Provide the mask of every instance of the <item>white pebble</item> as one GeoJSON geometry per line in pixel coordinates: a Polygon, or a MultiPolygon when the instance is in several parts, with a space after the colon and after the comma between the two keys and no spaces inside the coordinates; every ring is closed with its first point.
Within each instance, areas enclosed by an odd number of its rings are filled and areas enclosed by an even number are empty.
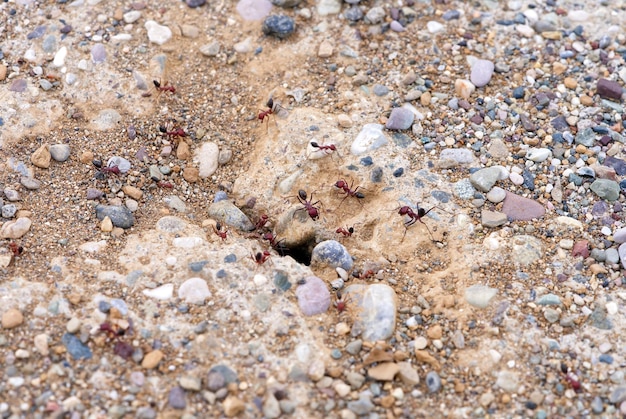
{"type": "Polygon", "coordinates": [[[433,34],[436,33],[440,32],[445,29],[444,25],[436,21],[429,21],[427,24],[427,28],[429,32],[433,34]]]}
{"type": "Polygon", "coordinates": [[[133,23],[138,20],[141,16],[141,12],[137,10],[133,10],[124,14],[123,17],[125,23],[133,23]]]}
{"type": "Polygon", "coordinates": [[[172,266],[176,265],[177,261],[177,258],[174,256],[170,256],[165,259],[165,263],[170,266],[172,266]]]}
{"type": "Polygon", "coordinates": [[[166,26],[160,25],[156,22],[152,20],[147,20],[144,26],[148,33],[148,37],[150,42],[162,45],[171,39],[172,35],[172,31],[166,26]]]}
{"type": "Polygon", "coordinates": [[[53,60],[53,66],[59,68],[65,65],[65,61],[68,52],[66,46],[62,46],[56,53],[53,60]]]}
{"type": "Polygon", "coordinates": [[[618,310],[618,306],[617,306],[616,302],[612,301],[607,303],[606,304],[606,308],[607,312],[609,315],[613,315],[617,314],[618,310]]]}
{"type": "Polygon", "coordinates": [[[24,58],[26,61],[33,62],[36,60],[36,54],[34,49],[28,49],[24,54],[24,58]]]}
{"type": "Polygon", "coordinates": [[[174,285],[172,284],[166,284],[159,287],[152,289],[145,289],[142,293],[150,298],[154,298],[160,300],[166,300],[171,299],[173,295],[174,285]]]}
{"type": "Polygon", "coordinates": [[[549,149],[545,148],[533,148],[528,150],[527,149],[526,158],[534,162],[542,162],[548,159],[552,154],[552,153],[549,149]]]}
{"type": "Polygon", "coordinates": [[[203,305],[206,299],[211,297],[212,295],[205,280],[198,277],[194,277],[188,279],[180,285],[178,292],[178,297],[189,304],[203,305]]]}
{"type": "Polygon", "coordinates": [[[173,239],[173,246],[179,248],[184,248],[188,249],[197,247],[202,245],[204,241],[201,237],[188,236],[186,237],[178,237],[173,239]]]}
{"type": "Polygon", "coordinates": [[[420,350],[424,349],[426,348],[428,344],[428,340],[426,338],[422,336],[417,336],[414,341],[414,345],[415,349],[420,350]]]}
{"type": "Polygon", "coordinates": [[[524,180],[522,176],[516,173],[512,172],[509,177],[509,178],[513,184],[518,185],[518,186],[523,184],[524,182],[524,180]]]}
{"type": "Polygon", "coordinates": [[[199,178],[206,178],[212,175],[217,170],[219,162],[219,148],[217,144],[212,142],[206,142],[195,152],[193,161],[198,164],[199,174],[199,178]]]}
{"type": "Polygon", "coordinates": [[[268,283],[268,278],[265,276],[261,274],[257,274],[253,277],[253,281],[256,286],[260,287],[268,283]]]}

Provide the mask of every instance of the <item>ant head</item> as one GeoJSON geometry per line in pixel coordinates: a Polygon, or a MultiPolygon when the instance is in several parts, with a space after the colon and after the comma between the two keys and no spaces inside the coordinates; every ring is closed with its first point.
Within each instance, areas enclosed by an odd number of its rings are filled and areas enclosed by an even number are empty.
{"type": "Polygon", "coordinates": [[[334,186],[341,189],[347,186],[347,182],[346,182],[343,180],[338,180],[335,184],[334,186]]]}
{"type": "Polygon", "coordinates": [[[426,215],[427,211],[425,208],[419,207],[418,208],[417,212],[419,217],[422,217],[426,215]]]}
{"type": "Polygon", "coordinates": [[[263,254],[261,252],[257,252],[255,256],[255,259],[258,261],[262,259],[263,254]]]}
{"type": "Polygon", "coordinates": [[[298,192],[298,197],[303,200],[306,200],[307,198],[307,192],[304,190],[300,189],[298,192]]]}
{"type": "Polygon", "coordinates": [[[218,222],[217,221],[215,226],[218,231],[222,230],[221,229],[221,223],[218,222]]]}
{"type": "Polygon", "coordinates": [[[351,234],[355,233],[354,232],[354,226],[353,228],[352,226],[348,228],[348,232],[351,234]]]}

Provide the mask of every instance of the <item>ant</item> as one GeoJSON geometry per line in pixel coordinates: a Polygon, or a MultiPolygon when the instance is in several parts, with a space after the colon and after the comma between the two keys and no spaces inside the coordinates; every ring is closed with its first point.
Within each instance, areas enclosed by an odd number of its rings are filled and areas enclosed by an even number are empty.
{"type": "Polygon", "coordinates": [[[311,193],[311,199],[307,201],[307,193],[303,190],[299,190],[297,197],[299,201],[303,206],[297,209],[294,213],[301,210],[305,210],[311,218],[311,219],[315,221],[319,218],[319,208],[314,206],[321,202],[319,200],[313,203],[313,193],[311,193]]]}
{"type": "Polygon", "coordinates": [[[24,249],[23,247],[18,245],[16,242],[12,241],[8,244],[8,247],[11,252],[12,252],[15,257],[19,256],[23,253],[24,249]]]}
{"type": "Polygon", "coordinates": [[[228,231],[224,228],[222,231],[222,226],[218,221],[213,227],[213,229],[216,235],[217,235],[224,241],[227,237],[227,235],[228,231]]]}
{"type": "Polygon", "coordinates": [[[353,270],[352,275],[356,278],[361,279],[365,279],[374,276],[375,272],[372,270],[370,269],[362,272],[354,271],[353,270]]]}
{"type": "Polygon", "coordinates": [[[102,161],[98,160],[93,160],[92,163],[98,170],[97,174],[96,175],[96,179],[103,179],[107,175],[114,174],[112,175],[118,176],[122,173],[117,165],[115,165],[102,167],[102,161]]]}
{"type": "Polygon", "coordinates": [[[251,257],[254,262],[259,266],[263,264],[266,260],[270,260],[271,263],[271,255],[269,251],[266,250],[262,252],[258,252],[255,254],[251,254],[251,257]]]}
{"type": "Polygon", "coordinates": [[[167,80],[163,83],[162,83],[156,80],[153,80],[154,87],[160,92],[170,91],[173,95],[176,91],[176,88],[172,85],[170,85],[167,80]]]}
{"type": "Polygon", "coordinates": [[[346,229],[343,227],[339,227],[335,232],[339,234],[341,234],[345,237],[349,237],[353,235],[354,231],[354,227],[349,227],[346,229]]]}
{"type": "Polygon", "coordinates": [[[330,154],[332,159],[332,153],[336,151],[338,155],[337,149],[335,144],[321,145],[314,141],[309,143],[312,149],[311,154],[315,154],[314,158],[307,155],[308,158],[313,159],[317,159],[330,154]]]}
{"type": "Polygon", "coordinates": [[[266,118],[269,120],[266,126],[266,133],[269,128],[269,124],[270,114],[274,117],[275,124],[278,129],[278,125],[275,116],[279,109],[283,109],[281,105],[277,103],[274,103],[273,98],[269,98],[266,104],[268,108],[267,110],[259,109],[259,113],[257,117],[261,123],[264,123],[266,118]]]}
{"type": "Polygon", "coordinates": [[[561,366],[561,371],[565,376],[565,378],[572,388],[577,393],[581,391],[581,384],[577,377],[573,372],[569,371],[569,369],[565,363],[561,363],[560,368],[561,366]]]}
{"type": "Polygon", "coordinates": [[[170,137],[170,138],[175,137],[173,138],[186,137],[187,133],[182,129],[183,128],[177,127],[171,130],[173,131],[168,131],[168,130],[165,126],[161,125],[159,128],[160,132],[170,137]]]}
{"type": "Polygon", "coordinates": [[[404,222],[405,230],[402,240],[403,241],[405,237],[409,227],[414,224],[418,221],[423,224],[424,224],[428,231],[432,241],[437,242],[434,238],[431,231],[428,227],[422,220],[427,214],[435,208],[437,208],[437,206],[432,207],[427,210],[421,207],[416,202],[417,212],[414,212],[411,207],[407,206],[403,206],[398,209],[398,214],[402,216],[408,216],[410,219],[404,222]]]}
{"type": "Polygon", "coordinates": [[[336,302],[335,300],[334,305],[336,308],[338,313],[341,314],[341,313],[346,311],[347,309],[347,304],[350,300],[349,296],[345,299],[343,299],[343,297],[340,291],[336,291],[336,302]]]}
{"type": "Polygon", "coordinates": [[[278,240],[277,242],[277,236],[276,236],[270,232],[268,232],[262,235],[262,239],[265,240],[269,241],[271,247],[282,255],[284,255],[285,247],[284,243],[284,239],[278,240]]]}
{"type": "Polygon", "coordinates": [[[259,230],[265,226],[269,219],[268,215],[264,214],[262,214],[257,222],[256,221],[255,228],[257,230],[259,230]]]}
{"type": "MultiPolygon", "coordinates": [[[[365,195],[357,190],[361,187],[357,186],[354,190],[352,188],[354,181],[348,186],[348,184],[345,180],[341,179],[336,182],[334,186],[342,190],[341,192],[346,195],[342,200],[337,208],[337,210],[346,199],[351,196],[356,198],[360,200],[365,198],[365,195]]],[[[359,202],[360,205],[363,206],[360,201],[359,202]]]]}
{"type": "Polygon", "coordinates": [[[171,182],[162,180],[158,182],[157,181],[157,185],[162,188],[165,188],[172,189],[174,185],[171,182]]]}

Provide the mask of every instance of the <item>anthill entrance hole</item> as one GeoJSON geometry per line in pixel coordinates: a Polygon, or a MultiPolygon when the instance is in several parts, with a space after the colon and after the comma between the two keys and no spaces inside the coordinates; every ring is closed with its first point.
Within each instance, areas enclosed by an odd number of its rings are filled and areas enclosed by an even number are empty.
{"type": "Polygon", "coordinates": [[[299,263],[309,266],[311,264],[312,252],[315,245],[314,238],[304,243],[294,246],[289,247],[287,246],[283,246],[278,250],[281,255],[286,256],[290,256],[299,263]]]}

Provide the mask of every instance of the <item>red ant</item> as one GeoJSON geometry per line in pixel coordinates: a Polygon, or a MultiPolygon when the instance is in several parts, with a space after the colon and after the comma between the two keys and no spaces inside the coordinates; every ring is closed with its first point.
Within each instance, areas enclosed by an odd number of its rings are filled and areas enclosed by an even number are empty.
{"type": "Polygon", "coordinates": [[[268,233],[263,234],[262,238],[265,240],[269,241],[271,247],[282,255],[284,255],[285,247],[284,243],[284,239],[278,240],[277,242],[277,236],[276,236],[270,232],[266,232],[268,233]]]}
{"type": "Polygon", "coordinates": [[[159,81],[155,80],[153,80],[154,87],[160,92],[170,91],[173,95],[176,91],[176,89],[173,85],[169,85],[168,81],[163,82],[165,83],[160,83],[159,81]]]}
{"type": "Polygon", "coordinates": [[[105,175],[112,174],[116,176],[120,176],[121,172],[118,166],[116,165],[102,167],[102,162],[99,160],[93,160],[92,163],[98,170],[96,177],[98,179],[104,179],[105,175]]]}
{"type": "Polygon", "coordinates": [[[158,182],[157,181],[157,185],[162,188],[165,188],[172,189],[174,185],[171,182],[162,180],[158,182]]]}
{"type": "Polygon", "coordinates": [[[375,272],[372,270],[370,269],[359,273],[358,271],[353,271],[352,275],[356,278],[361,279],[365,279],[374,276],[375,272]]]}
{"type": "Polygon", "coordinates": [[[578,378],[575,374],[571,372],[565,363],[561,363],[561,371],[565,376],[565,378],[571,386],[573,390],[577,393],[581,391],[581,384],[578,378]]]}
{"type": "Polygon", "coordinates": [[[348,229],[343,228],[345,227],[341,227],[336,230],[336,233],[341,234],[345,237],[349,237],[353,235],[354,231],[354,229],[353,227],[349,227],[348,229]]]}
{"type": "Polygon", "coordinates": [[[253,253],[251,256],[252,260],[259,266],[263,264],[266,260],[270,260],[271,263],[271,255],[269,251],[266,250],[262,252],[258,252],[254,255],[253,253]]]}
{"type": "Polygon", "coordinates": [[[419,204],[416,204],[417,209],[417,213],[413,211],[411,207],[407,206],[403,206],[398,209],[398,214],[402,216],[408,216],[410,219],[404,222],[405,230],[402,241],[403,241],[405,237],[409,227],[414,224],[418,221],[423,224],[424,224],[428,231],[432,241],[436,241],[427,225],[421,219],[426,216],[432,210],[438,207],[434,206],[427,210],[419,206],[419,204]]]}
{"type": "MultiPolygon", "coordinates": [[[[354,181],[348,187],[348,183],[344,180],[339,180],[333,185],[337,188],[341,189],[345,196],[342,200],[337,208],[337,210],[346,199],[351,196],[356,198],[360,200],[365,198],[365,195],[357,190],[361,187],[357,186],[354,190],[352,188],[354,181]]],[[[359,200],[360,205],[362,205],[359,200]]]]}
{"type": "Polygon", "coordinates": [[[269,219],[268,215],[264,214],[262,214],[259,219],[255,225],[255,229],[258,230],[259,230],[265,226],[269,219]]]}
{"type": "Polygon", "coordinates": [[[8,247],[11,252],[12,252],[15,257],[20,256],[23,252],[24,251],[23,247],[18,245],[16,242],[12,241],[8,244],[8,247]]]}
{"type": "Polygon", "coordinates": [[[307,193],[303,190],[299,190],[297,197],[299,201],[303,206],[297,209],[294,213],[301,210],[305,210],[311,218],[311,219],[315,221],[319,218],[319,208],[314,205],[320,203],[320,201],[313,202],[313,194],[311,194],[311,199],[307,201],[307,193]]]}
{"type": "Polygon", "coordinates": [[[166,127],[164,126],[159,126],[159,128],[160,132],[170,137],[174,137],[177,138],[181,137],[185,137],[188,135],[187,134],[182,128],[178,127],[174,128],[172,131],[168,131],[166,127]]]}
{"type": "Polygon", "coordinates": [[[336,308],[338,313],[340,314],[345,311],[347,310],[347,302],[351,300],[348,296],[346,299],[341,298],[343,297],[340,291],[337,291],[336,296],[336,302],[335,300],[334,305],[336,308]]]}
{"type": "Polygon", "coordinates": [[[326,155],[331,155],[331,159],[332,157],[332,153],[335,152],[338,154],[336,146],[333,144],[324,145],[320,145],[316,142],[312,141],[310,144],[311,148],[315,149],[310,153],[322,153],[322,155],[317,154],[317,156],[312,158],[315,159],[320,158],[326,155]]]}
{"type": "Polygon", "coordinates": [[[222,227],[220,223],[218,221],[213,227],[213,229],[216,235],[217,235],[224,241],[227,237],[227,235],[228,231],[224,228],[222,231],[222,227]]]}
{"type": "Polygon", "coordinates": [[[274,103],[273,98],[269,98],[266,104],[268,108],[267,110],[259,109],[259,113],[257,117],[261,123],[264,123],[266,118],[268,119],[268,122],[266,126],[266,133],[269,128],[269,122],[270,114],[274,117],[275,124],[278,129],[278,124],[277,124],[275,115],[279,109],[283,109],[281,105],[277,103],[274,103]]]}

